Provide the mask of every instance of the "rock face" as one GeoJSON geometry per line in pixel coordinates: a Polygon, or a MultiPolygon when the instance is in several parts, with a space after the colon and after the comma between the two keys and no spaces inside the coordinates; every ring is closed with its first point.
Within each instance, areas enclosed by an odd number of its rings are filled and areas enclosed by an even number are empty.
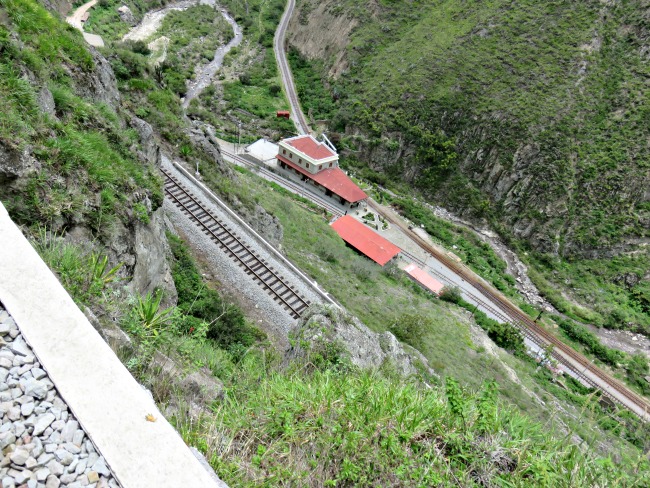
{"type": "Polygon", "coordinates": [[[117,9],[119,15],[121,20],[126,23],[132,26],[136,24],[136,20],[131,10],[127,5],[123,5],[117,9]]]}
{"type": "Polygon", "coordinates": [[[140,138],[140,148],[134,148],[134,151],[143,162],[155,165],[159,165],[160,161],[160,147],[156,141],[154,132],[151,125],[138,117],[133,117],[130,122],[130,125],[137,131],[140,138]]]}
{"type": "Polygon", "coordinates": [[[162,207],[152,213],[149,224],[136,224],[134,249],[135,257],[135,265],[133,269],[133,278],[130,285],[133,289],[141,293],[149,293],[158,288],[164,289],[166,304],[175,303],[177,295],[174,283],[166,257],[170,255],[170,250],[165,236],[163,211],[162,207]]]}
{"type": "Polygon", "coordinates": [[[0,183],[26,176],[30,173],[39,169],[41,164],[30,154],[28,148],[21,151],[12,149],[0,144],[0,183]]]}
{"type": "Polygon", "coordinates": [[[94,69],[87,72],[79,68],[68,68],[72,77],[75,81],[75,92],[84,98],[88,98],[98,102],[103,102],[115,109],[119,105],[120,99],[120,95],[114,73],[108,61],[94,48],[88,45],[88,50],[92,54],[94,65],[94,69]]]}
{"type": "Polygon", "coordinates": [[[352,364],[361,368],[379,368],[389,363],[404,377],[424,372],[430,375],[436,375],[429,367],[426,358],[416,350],[399,342],[393,334],[386,332],[380,334],[370,330],[356,318],[331,306],[313,306],[289,335],[294,345],[285,354],[286,360],[304,359],[314,352],[321,354],[334,344],[336,349],[341,346],[344,357],[350,360],[352,364]]]}

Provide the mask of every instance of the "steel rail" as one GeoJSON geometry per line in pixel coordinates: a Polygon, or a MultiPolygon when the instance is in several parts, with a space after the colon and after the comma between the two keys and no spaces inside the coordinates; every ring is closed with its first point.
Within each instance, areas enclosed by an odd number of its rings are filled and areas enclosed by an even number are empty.
{"type": "Polygon", "coordinates": [[[292,317],[298,319],[311,303],[304,298],[278,273],[262,258],[221,221],[196,197],[188,190],[167,170],[161,169],[166,178],[165,189],[166,195],[185,213],[218,245],[229,255],[271,295],[273,299],[289,310],[292,317]]]}
{"type": "Polygon", "coordinates": [[[650,417],[650,402],[632,391],[620,382],[594,365],[586,358],[565,344],[547,331],[542,328],[516,307],[506,298],[481,280],[469,269],[445,255],[412,231],[402,222],[394,218],[382,209],[374,201],[369,200],[368,205],[390,222],[398,227],[424,250],[430,254],[456,274],[464,279],[471,285],[498,306],[512,324],[516,326],[528,337],[535,342],[544,347],[550,344],[554,346],[553,357],[579,375],[591,385],[597,388],[614,401],[627,408],[642,419],[647,421],[650,417]],[[595,381],[586,374],[588,372],[598,378],[602,384],[595,381]],[[642,413],[631,408],[630,403],[638,408],[642,413]],[[613,389],[616,393],[607,390],[607,387],[613,389]]]}
{"type": "Polygon", "coordinates": [[[231,153],[222,149],[221,154],[226,156],[241,164],[253,169],[257,173],[263,176],[265,179],[270,180],[299,195],[310,200],[317,205],[338,217],[343,216],[344,212],[332,205],[324,199],[311,192],[304,189],[304,188],[288,179],[281,176],[236,154],[231,153]]]}

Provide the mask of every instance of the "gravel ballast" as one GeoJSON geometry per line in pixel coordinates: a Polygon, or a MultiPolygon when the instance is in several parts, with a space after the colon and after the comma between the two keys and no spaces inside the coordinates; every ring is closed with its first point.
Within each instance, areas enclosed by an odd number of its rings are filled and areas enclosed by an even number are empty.
{"type": "Polygon", "coordinates": [[[112,475],[104,460],[68,408],[22,336],[17,324],[0,304],[0,414],[2,418],[0,429],[0,447],[2,454],[0,465],[0,487],[5,488],[79,488],[83,487],[100,488],[116,488],[120,486],[112,475]]]}
{"type": "MultiPolygon", "coordinates": [[[[248,299],[255,302],[260,310],[268,316],[269,322],[285,337],[296,321],[284,307],[275,302],[265,289],[237,265],[235,261],[222,250],[192,221],[177,207],[167,197],[164,202],[165,213],[174,227],[188,238],[190,244],[206,256],[219,279],[230,287],[237,289],[248,299]]],[[[295,290],[312,303],[322,303],[321,297],[314,291],[313,286],[278,259],[266,249],[268,244],[261,242],[227,213],[223,208],[208,197],[167,160],[163,157],[163,167],[171,172],[188,189],[223,223],[229,226],[241,239],[244,243],[255,251],[293,286],[295,290]]]]}

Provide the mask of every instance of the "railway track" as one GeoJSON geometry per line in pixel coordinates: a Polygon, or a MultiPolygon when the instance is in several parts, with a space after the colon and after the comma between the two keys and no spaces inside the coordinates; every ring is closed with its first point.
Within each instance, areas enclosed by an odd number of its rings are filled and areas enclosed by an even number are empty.
{"type": "Polygon", "coordinates": [[[291,108],[292,115],[297,129],[300,134],[309,134],[311,131],[301,108],[299,100],[295,90],[295,86],[290,68],[288,64],[284,47],[286,36],[286,30],[295,6],[295,0],[288,0],[287,6],[275,34],[274,43],[274,51],[291,108]]]}
{"type": "Polygon", "coordinates": [[[308,192],[301,186],[261,166],[251,162],[240,156],[222,149],[221,154],[229,158],[250,168],[267,180],[272,181],[290,191],[310,200],[314,203],[337,217],[343,216],[344,212],[330,203],[324,198],[322,198],[312,192],[308,192]]]}
{"type": "MultiPolygon", "coordinates": [[[[580,376],[586,383],[600,390],[608,397],[620,405],[624,406],[644,420],[650,420],[650,402],[634,392],[590,362],[590,361],[541,327],[515,306],[505,297],[480,280],[471,270],[442,253],[408,228],[408,226],[383,210],[373,201],[369,199],[369,205],[377,212],[394,225],[398,227],[424,250],[433,256],[456,274],[464,279],[499,308],[499,312],[490,307],[491,311],[515,326],[529,339],[542,347],[553,345],[553,358],[580,376]]],[[[473,296],[482,306],[489,307],[485,302],[473,296]]],[[[423,261],[415,259],[420,263],[423,261]]]]}
{"type": "Polygon", "coordinates": [[[311,303],[289,284],[285,278],[268,263],[253,249],[248,245],[230,228],[210,211],[204,203],[189,190],[175,177],[169,171],[162,169],[165,179],[165,195],[200,228],[214,242],[225,252],[277,302],[287,310],[293,318],[299,318],[311,303]]]}

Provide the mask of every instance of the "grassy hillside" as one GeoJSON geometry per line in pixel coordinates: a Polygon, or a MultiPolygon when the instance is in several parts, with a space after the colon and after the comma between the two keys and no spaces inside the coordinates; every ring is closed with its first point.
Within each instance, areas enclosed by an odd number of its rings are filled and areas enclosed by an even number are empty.
{"type": "MultiPolygon", "coordinates": [[[[647,31],[643,2],[631,0],[608,4],[596,1],[551,3],[495,1],[486,2],[445,0],[433,3],[420,1],[364,2],[326,2],[327,10],[357,23],[349,38],[345,60],[346,69],[339,78],[325,80],[336,106],[319,116],[329,118],[331,130],[346,134],[358,160],[395,178],[404,178],[414,183],[421,191],[466,214],[489,218],[507,224],[507,231],[524,239],[536,249],[567,255],[583,255],[591,250],[609,249],[648,236],[650,227],[648,127],[648,65],[644,47],[647,31]]],[[[302,0],[292,28],[296,36],[311,32],[315,39],[330,27],[312,12],[323,2],[302,0]]],[[[337,53],[318,52],[325,64],[321,74],[328,73],[337,53]]],[[[322,105],[308,98],[302,103],[317,110],[322,105]]]]}
{"type": "MultiPolygon", "coordinates": [[[[121,95],[109,101],[95,75],[111,78],[112,73],[101,55],[89,51],[79,35],[32,0],[0,0],[0,161],[27,155],[32,165],[22,177],[0,177],[0,196],[18,222],[61,230],[74,225],[89,226],[94,244],[91,251],[44,230],[33,239],[36,247],[80,305],[92,308],[102,320],[119,323],[131,336],[134,344],[122,359],[141,382],[151,388],[157,401],[178,410],[174,422],[185,439],[203,450],[217,470],[231,485],[365,486],[455,484],[463,486],[498,484],[549,486],[630,486],[647,482],[648,465],[638,457],[650,442],[647,430],[625,411],[610,411],[598,403],[599,394],[567,379],[556,379],[533,361],[508,354],[487,340],[466,311],[435,299],[391,269],[383,270],[351,251],[337,238],[318,209],[245,171],[228,172],[193,144],[168,72],[154,70],[140,44],[113,44],[103,51],[113,67],[121,95]],[[127,125],[133,114],[148,120],[172,157],[201,162],[203,179],[241,209],[261,205],[281,221],[285,231],[281,249],[376,331],[393,330],[401,339],[422,350],[441,377],[424,386],[419,378],[396,378],[389,365],[376,372],[356,371],[342,355],[320,363],[284,362],[237,307],[206,282],[184,243],[171,235],[171,270],[178,294],[178,304],[163,312],[156,294],[129,298],[117,272],[104,256],[101,229],[144,221],[161,200],[160,181],[155,169],[138,157],[140,139],[127,125]],[[225,396],[204,408],[197,419],[195,406],[184,410],[194,399],[180,398],[152,360],[159,349],[190,372],[204,367],[226,385],[225,396]],[[587,452],[592,447],[606,458],[587,452]]],[[[482,255],[479,244],[443,227],[468,255],[478,253],[472,263],[497,275],[501,264],[482,255]]],[[[268,43],[268,27],[257,25],[260,44],[268,43]]],[[[268,81],[278,74],[265,68],[258,75],[268,81]]]]}

